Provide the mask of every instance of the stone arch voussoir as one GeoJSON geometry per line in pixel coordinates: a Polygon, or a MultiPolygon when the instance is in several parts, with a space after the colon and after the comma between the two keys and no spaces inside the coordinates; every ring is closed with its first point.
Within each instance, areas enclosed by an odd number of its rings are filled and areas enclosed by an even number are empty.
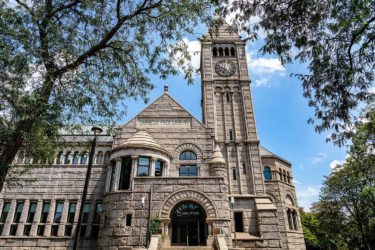
{"type": "Polygon", "coordinates": [[[205,211],[207,216],[207,218],[217,218],[217,210],[214,204],[206,195],[199,191],[192,189],[185,189],[183,190],[179,190],[170,195],[164,202],[160,210],[159,214],[160,218],[165,219],[169,219],[173,208],[179,203],[185,201],[192,201],[197,203],[202,206],[202,207],[205,211]]]}
{"type": "Polygon", "coordinates": [[[178,159],[181,153],[186,150],[190,150],[196,153],[198,159],[202,159],[203,155],[203,153],[200,147],[193,143],[183,143],[185,144],[180,144],[175,150],[175,158],[178,159]]]}

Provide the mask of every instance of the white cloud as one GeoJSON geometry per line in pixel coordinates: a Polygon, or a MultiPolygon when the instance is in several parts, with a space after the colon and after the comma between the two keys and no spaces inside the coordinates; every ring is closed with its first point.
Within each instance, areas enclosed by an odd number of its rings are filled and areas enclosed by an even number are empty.
{"type": "Polygon", "coordinates": [[[374,94],[375,94],[375,86],[373,86],[369,89],[369,93],[374,94]]]}
{"type": "Polygon", "coordinates": [[[258,87],[265,86],[269,86],[268,83],[268,82],[270,78],[268,77],[263,77],[265,78],[256,79],[255,82],[255,86],[258,87]]]}
{"type": "Polygon", "coordinates": [[[190,54],[191,58],[191,62],[194,69],[198,70],[200,67],[200,58],[201,46],[199,41],[195,40],[191,41],[186,38],[184,38],[183,41],[187,44],[188,48],[187,48],[190,54]]]}
{"type": "Polygon", "coordinates": [[[326,153],[320,152],[317,155],[317,156],[309,158],[308,161],[312,164],[316,164],[322,161],[328,157],[328,155],[326,153]]]}
{"type": "Polygon", "coordinates": [[[267,58],[263,57],[257,58],[252,57],[252,53],[247,53],[247,56],[248,66],[250,70],[250,73],[263,74],[272,74],[277,73],[281,75],[285,75],[285,69],[278,58],[267,58]]]}
{"type": "Polygon", "coordinates": [[[200,54],[201,46],[199,42],[200,41],[195,40],[191,41],[187,38],[183,38],[182,40],[175,44],[176,45],[171,46],[169,51],[172,55],[173,63],[175,67],[179,68],[180,72],[183,73],[185,68],[186,69],[191,65],[193,68],[195,73],[198,74],[200,73],[198,71],[200,67],[200,54]],[[180,60],[184,57],[182,53],[183,52],[177,51],[179,50],[184,51],[186,50],[189,54],[191,58],[190,62],[185,60],[180,60]]]}
{"type": "Polygon", "coordinates": [[[303,184],[301,182],[295,179],[293,179],[293,183],[296,184],[301,185],[299,184],[303,184]]]}
{"type": "Polygon", "coordinates": [[[339,167],[344,164],[344,161],[337,160],[333,160],[329,165],[332,170],[337,169],[335,168],[339,167]]]}
{"type": "Polygon", "coordinates": [[[249,72],[254,80],[255,86],[258,87],[270,86],[270,80],[273,75],[279,76],[285,76],[285,69],[279,60],[280,59],[274,58],[260,57],[256,57],[254,52],[247,52],[247,61],[249,72]]]}
{"type": "Polygon", "coordinates": [[[298,204],[299,206],[304,208],[306,210],[304,211],[309,211],[312,204],[314,202],[318,200],[319,196],[320,187],[318,186],[308,186],[305,188],[300,190],[297,186],[296,190],[298,200],[298,204]]]}

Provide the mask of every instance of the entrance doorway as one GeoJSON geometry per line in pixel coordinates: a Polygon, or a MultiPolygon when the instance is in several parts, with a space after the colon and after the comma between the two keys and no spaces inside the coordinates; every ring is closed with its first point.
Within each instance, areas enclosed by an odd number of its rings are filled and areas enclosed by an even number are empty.
{"type": "Polygon", "coordinates": [[[206,221],[206,215],[204,209],[198,204],[194,202],[189,201],[185,201],[180,203],[176,205],[171,214],[172,228],[172,245],[191,246],[195,246],[206,245],[207,226],[206,221]]]}

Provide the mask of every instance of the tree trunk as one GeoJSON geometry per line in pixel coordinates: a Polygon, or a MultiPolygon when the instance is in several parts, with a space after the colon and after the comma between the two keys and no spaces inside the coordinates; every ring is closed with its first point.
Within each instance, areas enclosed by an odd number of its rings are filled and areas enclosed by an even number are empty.
{"type": "Polygon", "coordinates": [[[14,130],[8,140],[4,142],[4,147],[0,155],[0,192],[2,192],[3,187],[6,180],[6,177],[11,167],[17,153],[21,147],[25,143],[25,135],[29,134],[32,130],[33,126],[37,123],[42,115],[47,111],[47,107],[52,90],[54,82],[57,76],[48,75],[43,84],[42,90],[38,94],[39,97],[37,102],[32,106],[23,111],[25,112],[34,114],[32,118],[21,120],[16,123],[14,127],[14,130]]]}

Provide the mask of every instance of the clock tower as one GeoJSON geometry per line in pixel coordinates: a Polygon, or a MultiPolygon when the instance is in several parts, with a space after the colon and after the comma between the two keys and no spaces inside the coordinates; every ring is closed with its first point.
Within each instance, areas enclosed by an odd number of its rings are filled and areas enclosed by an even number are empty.
{"type": "Polygon", "coordinates": [[[225,23],[217,29],[213,30],[201,38],[201,68],[203,123],[213,131],[214,144],[219,145],[226,161],[227,173],[230,194],[243,195],[265,195],[265,190],[259,152],[259,141],[257,135],[250,86],[250,80],[247,66],[246,55],[246,42],[227,24],[225,23]]]}

